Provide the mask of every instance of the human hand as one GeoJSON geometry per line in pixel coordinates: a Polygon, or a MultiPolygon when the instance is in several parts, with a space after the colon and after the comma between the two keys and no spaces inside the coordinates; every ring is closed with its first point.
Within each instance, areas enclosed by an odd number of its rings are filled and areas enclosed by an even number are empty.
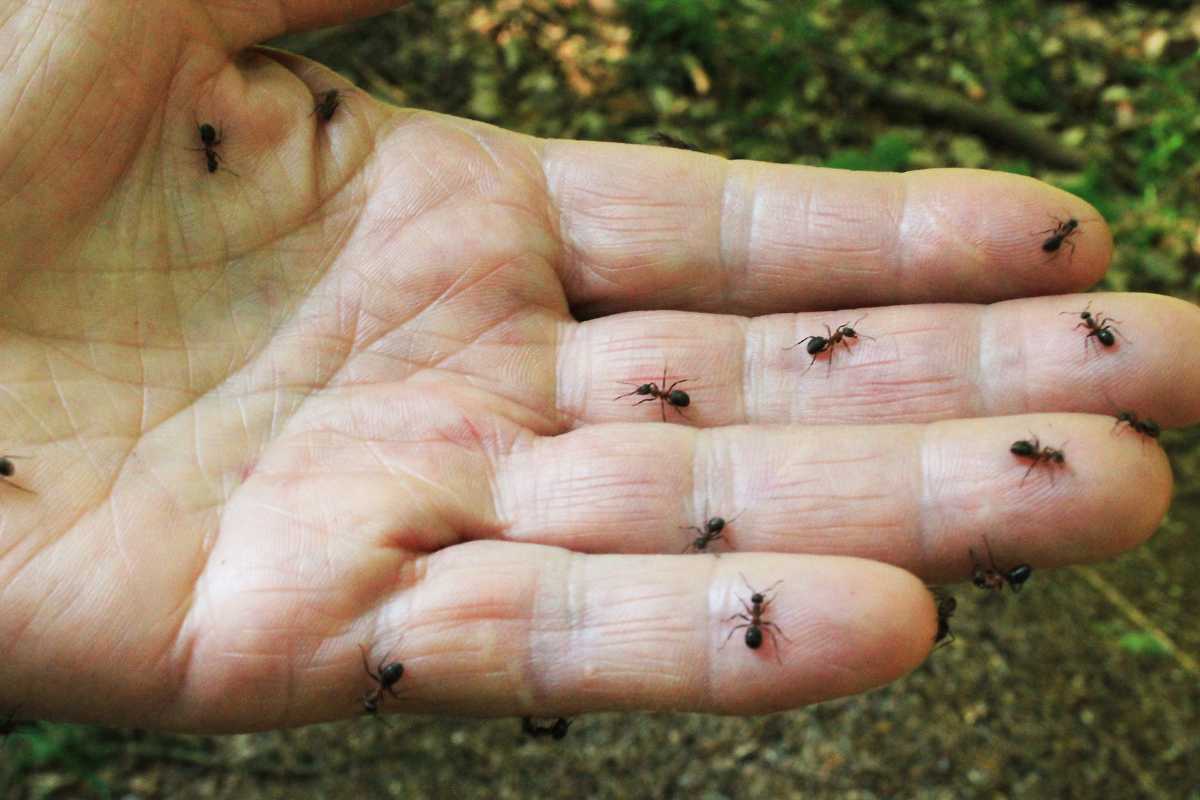
{"type": "Polygon", "coordinates": [[[1111,427],[1114,402],[1173,426],[1196,421],[1198,362],[1186,345],[1200,329],[1194,308],[1166,297],[1115,295],[1097,298],[1132,341],[1086,355],[1071,317],[1087,299],[1035,296],[1083,290],[1102,275],[1112,247],[1105,224],[1082,201],[1027,178],[966,170],[877,175],[737,162],[660,148],[538,140],[439,115],[388,108],[350,92],[329,122],[312,113],[315,94],[344,83],[299,57],[244,48],[282,33],[379,11],[386,2],[281,1],[273,15],[202,2],[140,12],[138,4],[94,2],[73,10],[2,0],[4,71],[0,76],[0,257],[5,279],[4,451],[27,456],[3,492],[0,531],[0,712],[201,731],[270,729],[354,715],[370,686],[358,647],[406,666],[388,710],[515,716],[649,708],[756,714],[865,690],[910,671],[931,649],[937,619],[924,582],[964,579],[984,535],[1000,562],[1048,567],[1108,557],[1145,539],[1167,509],[1171,474],[1160,450],[1111,427]],[[760,590],[781,580],[768,616],[788,638],[754,652],[730,636],[745,575],[760,590]],[[614,396],[665,371],[691,394],[685,418],[614,396]],[[813,364],[795,341],[864,315],[861,341],[813,364]],[[1032,472],[1007,447],[1031,432],[1067,450],[1067,468],[1032,472]],[[678,555],[706,515],[739,516],[726,530],[722,558],[678,555]],[[1072,249],[1047,256],[1040,246],[1052,216],[1083,220],[1072,249]],[[220,127],[218,171],[208,173],[197,125],[220,127]]]}

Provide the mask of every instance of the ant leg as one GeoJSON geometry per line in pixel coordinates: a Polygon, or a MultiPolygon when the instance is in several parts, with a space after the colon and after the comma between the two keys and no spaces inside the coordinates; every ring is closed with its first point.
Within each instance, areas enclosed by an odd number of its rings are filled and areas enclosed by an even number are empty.
{"type": "Polygon", "coordinates": [[[735,627],[731,629],[726,639],[718,649],[719,650],[723,650],[728,643],[728,642],[732,637],[738,630],[750,627],[750,623],[746,623],[735,627]]]}
{"type": "Polygon", "coordinates": [[[366,651],[363,645],[359,645],[361,651],[364,669],[370,677],[381,685],[382,685],[382,678],[371,671],[366,655],[366,651]]]}
{"type": "Polygon", "coordinates": [[[1025,481],[1029,475],[1037,465],[1040,461],[1040,458],[1035,458],[1029,467],[1021,480],[1020,485],[1024,486],[1023,485],[1025,481]]]}
{"type": "Polygon", "coordinates": [[[782,628],[775,623],[771,622],[763,622],[759,625],[765,628],[772,629],[785,639],[788,643],[792,643],[792,640],[783,632],[782,628]]]}
{"type": "MultiPolygon", "coordinates": [[[[691,379],[681,379],[671,384],[670,387],[665,390],[664,394],[669,395],[671,391],[673,391],[678,385],[688,381],[691,379]]],[[[664,382],[665,385],[665,379],[664,382]]]]}
{"type": "Polygon", "coordinates": [[[650,402],[653,402],[659,398],[654,397],[650,397],[639,401],[635,403],[635,406],[650,402]]]}
{"type": "Polygon", "coordinates": [[[32,494],[36,494],[36,492],[32,490],[22,486],[16,483],[5,477],[0,477],[3,482],[12,487],[21,491],[32,494]]]}

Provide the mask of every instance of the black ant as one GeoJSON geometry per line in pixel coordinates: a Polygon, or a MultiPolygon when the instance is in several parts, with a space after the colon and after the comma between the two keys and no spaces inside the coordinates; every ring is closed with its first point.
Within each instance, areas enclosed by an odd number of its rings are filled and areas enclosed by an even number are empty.
{"type": "Polygon", "coordinates": [[[313,113],[321,117],[325,122],[329,122],[339,107],[341,94],[339,90],[335,88],[323,92],[314,107],[313,113]]]}
{"type": "MultiPolygon", "coordinates": [[[[675,408],[678,413],[686,418],[681,409],[690,405],[690,397],[685,391],[674,388],[690,379],[683,379],[675,382],[665,389],[660,389],[659,384],[651,382],[639,385],[632,391],[613,398],[617,400],[634,395],[649,396],[633,405],[639,405],[659,399],[661,403],[662,421],[666,421],[665,409],[668,404],[675,408]]],[[[666,367],[662,379],[662,386],[666,387],[666,367]]],[[[635,385],[630,382],[625,385],[635,385]]]]}
{"type": "Polygon", "coordinates": [[[215,148],[223,142],[222,133],[207,122],[197,125],[202,146],[198,148],[190,148],[195,151],[204,151],[207,163],[207,171],[211,174],[217,171],[222,158],[215,148]]]}
{"type": "Polygon", "coordinates": [[[1122,423],[1126,423],[1136,432],[1153,439],[1157,439],[1161,432],[1161,428],[1158,423],[1148,419],[1142,419],[1134,411],[1119,411],[1116,417],[1116,421],[1113,427],[1114,431],[1122,423]]]}
{"type": "Polygon", "coordinates": [[[736,631],[745,628],[744,642],[749,649],[757,650],[763,642],[764,631],[771,636],[777,660],[781,665],[782,661],[776,637],[776,633],[790,643],[791,641],[774,622],[763,621],[762,617],[774,598],[766,597],[783,581],[778,581],[763,592],[758,592],[751,587],[744,575],[740,575],[751,593],[749,604],[742,598],[738,598],[742,605],[745,613],[737,613],[725,619],[726,622],[737,619],[746,620],[743,624],[735,625],[719,649],[723,649],[736,631]]]}
{"type": "Polygon", "coordinates": [[[1079,222],[1076,218],[1071,217],[1064,221],[1052,216],[1056,223],[1054,228],[1039,232],[1038,235],[1049,233],[1049,237],[1042,242],[1041,249],[1047,253],[1056,254],[1064,243],[1071,248],[1071,258],[1074,254],[1075,244],[1071,239],[1079,233],[1079,222]]]}
{"type": "Polygon", "coordinates": [[[1031,458],[1032,462],[1023,477],[1021,483],[1022,484],[1035,467],[1040,463],[1065,465],[1065,455],[1063,450],[1047,446],[1041,446],[1038,438],[1034,436],[1032,440],[1019,440],[1010,445],[1010,452],[1019,457],[1031,458]]]}
{"type": "Polygon", "coordinates": [[[972,548],[968,548],[973,562],[972,581],[977,588],[995,591],[1002,591],[1006,583],[1013,592],[1019,592],[1023,585],[1032,575],[1032,567],[1027,564],[1021,564],[1006,570],[999,569],[995,561],[987,537],[983,537],[987,552],[989,563],[987,567],[980,564],[972,548]]]}
{"type": "Polygon", "coordinates": [[[806,342],[806,352],[813,357],[805,373],[811,367],[821,353],[829,351],[829,370],[831,370],[833,357],[833,349],[839,342],[850,351],[849,339],[865,338],[875,342],[874,338],[856,331],[854,327],[868,315],[864,315],[853,323],[847,323],[840,325],[831,332],[827,323],[825,327],[828,334],[824,337],[815,335],[805,337],[791,346],[783,349],[790,350],[806,342]]]}
{"type": "Polygon", "coordinates": [[[699,152],[700,148],[682,139],[662,131],[657,131],[650,136],[650,141],[654,144],[673,148],[699,152]]]}
{"type": "Polygon", "coordinates": [[[1104,347],[1112,347],[1116,340],[1114,334],[1120,335],[1123,340],[1130,342],[1112,323],[1120,324],[1120,320],[1116,320],[1109,317],[1104,317],[1102,311],[1094,315],[1090,312],[1090,301],[1088,305],[1083,311],[1078,312],[1070,311],[1060,312],[1060,315],[1067,314],[1077,314],[1082,321],[1076,325],[1074,329],[1085,328],[1088,332],[1084,338],[1085,354],[1086,354],[1088,340],[1093,337],[1104,347]]]}
{"type": "Polygon", "coordinates": [[[380,662],[376,669],[378,673],[372,672],[368,662],[365,648],[360,644],[364,669],[375,683],[376,687],[364,693],[362,700],[365,711],[369,714],[376,714],[383,699],[383,694],[385,690],[395,698],[399,698],[393,687],[403,676],[404,672],[403,663],[397,662],[387,663],[387,656],[380,662]]]}
{"type": "Polygon", "coordinates": [[[699,535],[681,552],[686,553],[693,550],[698,553],[705,552],[708,545],[713,542],[723,538],[723,532],[726,526],[733,523],[740,515],[727,521],[723,517],[717,516],[708,518],[704,524],[703,530],[697,526],[681,526],[681,530],[694,530],[699,535]]]}
{"type": "Polygon", "coordinates": [[[35,494],[37,493],[8,479],[15,474],[16,468],[11,459],[18,458],[25,458],[25,456],[7,455],[2,455],[0,458],[0,480],[12,487],[30,494],[35,494]]]}
{"type": "Polygon", "coordinates": [[[566,737],[569,728],[573,723],[574,719],[558,718],[552,723],[544,725],[536,724],[532,717],[522,717],[522,731],[527,735],[533,738],[538,738],[549,736],[556,740],[560,740],[566,737]]]}
{"type": "Polygon", "coordinates": [[[937,629],[934,640],[935,644],[940,643],[948,644],[955,639],[950,629],[949,621],[956,611],[958,601],[952,596],[934,590],[934,595],[937,602],[937,629]]]}

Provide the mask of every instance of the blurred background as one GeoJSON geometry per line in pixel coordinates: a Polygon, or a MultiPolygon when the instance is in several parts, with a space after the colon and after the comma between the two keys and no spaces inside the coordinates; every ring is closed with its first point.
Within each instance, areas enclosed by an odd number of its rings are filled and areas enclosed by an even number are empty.
{"type": "MultiPolygon", "coordinates": [[[[383,101],[461,115],[541,136],[643,142],[660,130],[720,156],[871,170],[907,170],[946,165],[995,169],[1035,176],[1083,197],[1103,212],[1114,232],[1118,250],[1102,289],[1164,292],[1195,302],[1200,291],[1200,3],[794,0],[422,0],[366,23],[292,37],[273,43],[325,63],[383,101]]],[[[609,797],[932,798],[1200,798],[1200,550],[1200,430],[1163,434],[1177,476],[1176,502],[1151,543],[1108,565],[1037,573],[1021,594],[981,599],[971,585],[959,587],[954,641],[907,679],[867,695],[758,719],[671,715],[598,715],[579,719],[563,741],[524,739],[517,720],[369,719],[257,735],[196,737],[40,723],[11,735],[0,754],[0,795],[6,798],[609,797]]]]}

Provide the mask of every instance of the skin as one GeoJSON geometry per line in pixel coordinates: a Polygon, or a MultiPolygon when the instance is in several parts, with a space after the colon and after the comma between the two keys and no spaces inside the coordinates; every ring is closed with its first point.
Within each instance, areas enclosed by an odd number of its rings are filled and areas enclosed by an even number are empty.
{"type": "Polygon", "coordinates": [[[538,140],[460,119],[381,106],[313,62],[248,47],[274,36],[376,13],[394,3],[303,0],[269,3],[40,3],[0,0],[0,239],[3,450],[24,455],[12,480],[37,494],[0,486],[0,704],[28,716],[209,732],[273,728],[353,716],[371,685],[361,662],[403,661],[405,674],[380,710],[551,718],[611,709],[674,709],[737,714],[768,712],[866,690],[905,675],[930,653],[938,619],[925,582],[964,581],[985,534],[998,560],[1048,567],[1106,559],[1147,539],[1167,510],[1172,475],[1158,446],[1111,433],[1116,406],[1176,427],[1200,418],[1200,313],[1181,301],[1148,295],[1046,296],[1082,292],[1105,272],[1112,239],[1095,209],[1031,178],[972,171],[872,174],[739,162],[669,148],[538,140]],[[767,615],[791,642],[718,649],[746,591],[741,574],[755,587],[782,581],[767,615]],[[690,377],[687,419],[611,399],[633,384],[659,379],[666,364],[669,382],[690,377]],[[1088,302],[1118,318],[1131,340],[1100,354],[1085,352],[1068,316],[1088,302]],[[862,317],[860,339],[812,369],[797,339],[862,317]],[[732,517],[722,557],[678,554],[706,509],[732,517]],[[1066,466],[1032,472],[1007,447],[1032,432],[1067,454],[1066,466]],[[1082,220],[1074,254],[1046,259],[1037,230],[1068,214],[1082,220]],[[208,175],[196,125],[221,127],[221,169],[208,175]],[[346,92],[330,123],[312,114],[314,97],[333,86],[346,92]]]}

